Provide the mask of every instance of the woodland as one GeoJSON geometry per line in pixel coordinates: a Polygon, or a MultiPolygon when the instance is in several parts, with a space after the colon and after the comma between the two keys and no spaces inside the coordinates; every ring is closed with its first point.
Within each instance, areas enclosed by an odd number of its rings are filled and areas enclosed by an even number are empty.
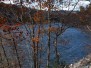
{"type": "MultiPolygon", "coordinates": [[[[68,61],[67,63],[65,58],[63,60],[62,55],[64,55],[65,53],[65,57],[73,54],[71,53],[66,55],[65,52],[67,50],[70,48],[71,48],[70,43],[71,41],[67,39],[63,38],[65,34],[69,36],[69,32],[66,31],[71,30],[73,30],[73,32],[71,33],[75,34],[75,29],[79,31],[80,29],[83,33],[90,34],[91,34],[91,5],[87,6],[86,8],[82,7],[80,7],[80,11],[79,12],[75,12],[73,11],[74,9],[71,11],[62,11],[64,10],[56,11],[51,11],[51,10],[53,7],[51,0],[49,0],[42,5],[48,7],[48,11],[45,11],[41,9],[41,2],[42,1],[38,0],[40,5],[40,10],[23,7],[21,1],[20,5],[16,5],[0,3],[0,68],[70,68],[69,65],[78,61],[80,58],[77,61],[77,58],[72,58],[76,60],[74,61],[68,61]]],[[[88,44],[88,41],[85,47],[85,44],[84,47],[85,48],[90,52],[87,53],[90,53],[91,51],[91,43],[88,44]]],[[[73,47],[75,44],[80,42],[79,40],[82,35],[81,33],[81,36],[77,39],[79,42],[74,41],[74,45],[72,44],[73,47]]],[[[71,35],[72,37],[75,35],[71,35]]],[[[70,38],[73,40],[75,39],[70,38]]],[[[82,58],[84,57],[79,56],[82,58]]],[[[80,53],[80,52],[77,53],[81,54],[80,53]]],[[[90,39],[91,35],[89,38],[90,39]]],[[[85,39],[84,41],[86,42],[85,39]]],[[[78,45],[77,47],[79,47],[78,45]]]]}

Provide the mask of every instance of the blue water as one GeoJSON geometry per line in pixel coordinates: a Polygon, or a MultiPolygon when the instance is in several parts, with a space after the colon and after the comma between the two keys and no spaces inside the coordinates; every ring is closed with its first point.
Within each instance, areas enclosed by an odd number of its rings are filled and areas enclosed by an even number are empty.
{"type": "MultiPolygon", "coordinates": [[[[58,39],[58,49],[60,56],[60,60],[64,61],[68,64],[74,63],[78,61],[86,56],[90,53],[91,53],[91,50],[86,47],[91,46],[90,43],[91,45],[91,40],[88,34],[84,32],[79,28],[67,28],[69,29],[65,29],[67,30],[59,36],[58,39]]],[[[55,34],[52,33],[51,36],[51,59],[54,59],[55,58],[54,49],[54,42],[53,44],[54,39],[55,35],[54,37],[55,34]]],[[[43,42],[43,46],[45,49],[46,50],[47,49],[46,45],[47,47],[48,37],[46,33],[43,37],[43,39],[41,41],[43,42]]],[[[52,24],[53,27],[58,27],[59,24],[61,27],[61,24],[55,23],[57,24],[52,24]]],[[[48,25],[43,26],[47,29],[48,27],[48,25]]],[[[47,54],[43,55],[46,56],[46,55],[47,54]]],[[[46,54],[46,51],[45,52],[46,54]]]]}
{"type": "Polygon", "coordinates": [[[83,32],[79,29],[75,28],[70,28],[68,29],[63,33],[62,37],[59,37],[70,41],[69,42],[69,43],[65,45],[60,46],[62,45],[60,44],[59,43],[60,47],[59,49],[61,54],[61,59],[66,61],[68,63],[73,63],[81,59],[91,52],[90,50],[89,52],[87,48],[86,47],[87,45],[91,46],[90,43],[91,45],[91,41],[90,38],[87,34],[83,32]]]}
{"type": "MultiPolygon", "coordinates": [[[[78,61],[89,54],[90,52],[91,54],[91,49],[88,47],[91,47],[91,40],[89,35],[81,30],[82,29],[74,28],[68,28],[67,30],[58,37],[58,51],[60,55],[60,60],[63,61],[64,61],[68,64],[74,63],[78,61]]],[[[21,60],[22,68],[27,68],[31,67],[32,68],[33,64],[32,60],[33,62],[32,56],[31,39],[30,35],[28,36],[26,36],[27,32],[24,26],[24,25],[20,27],[20,31],[23,31],[23,36],[26,38],[21,41],[19,40],[23,38],[24,37],[19,37],[19,39],[16,39],[18,54],[21,60]]],[[[41,41],[43,50],[40,52],[42,52],[42,56],[43,64],[42,66],[46,65],[47,53],[48,38],[47,33],[46,34],[39,36],[41,37],[40,40],[41,41]]],[[[11,46],[10,42],[12,42],[12,39],[11,41],[3,39],[3,41],[6,41],[2,43],[4,44],[2,45],[6,45],[5,42],[6,44],[7,42],[7,46],[3,46],[5,47],[5,49],[7,56],[8,57],[10,61],[12,60],[12,62],[9,63],[12,63],[14,61],[13,59],[15,59],[16,62],[17,58],[16,60],[16,54],[14,53],[13,46],[11,46]]],[[[55,34],[53,33],[51,33],[51,60],[54,60],[55,58],[54,48],[54,44],[53,41],[54,43],[55,34]]],[[[35,26],[35,32],[37,33],[38,26],[35,26]]],[[[45,27],[47,30],[48,26],[49,25],[44,25],[44,29],[45,27]]],[[[56,25],[54,24],[51,25],[57,27],[57,25],[60,25],[56,23],[56,25]]],[[[0,33],[4,35],[4,32],[1,31],[0,33]]],[[[1,46],[0,48],[2,49],[1,46]]],[[[31,28],[29,29],[31,30],[31,28]]],[[[31,31],[29,32],[31,33],[31,31]]]]}

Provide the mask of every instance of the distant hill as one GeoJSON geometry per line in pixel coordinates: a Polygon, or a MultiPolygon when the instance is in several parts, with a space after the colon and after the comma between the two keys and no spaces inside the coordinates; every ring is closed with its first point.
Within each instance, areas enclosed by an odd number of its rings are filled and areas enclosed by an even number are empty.
{"type": "Polygon", "coordinates": [[[27,7],[22,7],[22,10],[20,6],[8,4],[0,3],[0,18],[1,16],[3,20],[3,18],[6,19],[6,23],[11,24],[17,23],[22,21],[20,20],[23,20],[23,22],[28,22],[30,18],[29,15],[31,10],[31,14],[35,13],[36,11],[36,10],[25,8],[27,7]],[[21,19],[21,14],[22,16],[23,19],[21,19]]]}

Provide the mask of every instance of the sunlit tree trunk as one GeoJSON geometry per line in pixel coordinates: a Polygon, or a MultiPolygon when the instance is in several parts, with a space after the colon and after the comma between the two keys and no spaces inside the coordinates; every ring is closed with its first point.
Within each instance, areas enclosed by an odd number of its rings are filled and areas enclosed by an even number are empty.
{"type": "MultiPolygon", "coordinates": [[[[37,65],[36,58],[37,60],[36,53],[36,44],[34,40],[33,42],[32,38],[33,40],[35,37],[35,22],[31,14],[29,14],[30,18],[32,22],[31,21],[31,25],[28,26],[32,26],[31,27],[30,31],[31,29],[31,35],[30,32],[27,30],[27,31],[30,35],[30,39],[31,41],[32,39],[31,44],[32,43],[30,46],[32,47],[32,54],[33,64],[33,68],[37,68],[37,67],[36,63],[37,65]]],[[[32,2],[32,0],[29,0],[29,2],[32,2]]],[[[30,10],[31,12],[31,8],[29,8],[30,10]]],[[[25,25],[26,30],[27,28],[25,25]]]]}
{"type": "MultiPolygon", "coordinates": [[[[36,65],[36,48],[35,41],[32,41],[33,45],[32,44],[33,48],[33,60],[34,68],[38,67],[36,65]]],[[[35,35],[35,28],[34,25],[35,27],[34,21],[33,19],[32,24],[32,39],[34,39],[35,35]]]]}
{"type": "Polygon", "coordinates": [[[55,44],[55,50],[56,62],[58,63],[59,62],[58,58],[58,54],[57,43],[57,37],[56,35],[55,44]]]}
{"type": "MultiPolygon", "coordinates": [[[[37,68],[39,68],[39,42],[37,42],[37,68]]],[[[39,40],[40,36],[40,31],[41,19],[41,15],[38,15],[40,20],[40,22],[38,24],[38,36],[37,34],[39,40]]],[[[37,0],[39,1],[40,10],[41,12],[41,0],[37,0]]],[[[40,57],[40,59],[41,59],[41,58],[40,57]]]]}
{"type": "Polygon", "coordinates": [[[58,67],[60,63],[60,58],[58,52],[58,46],[57,41],[58,43],[58,35],[56,34],[54,46],[55,50],[55,54],[56,60],[55,59],[56,67],[57,68],[58,68],[58,67]]]}

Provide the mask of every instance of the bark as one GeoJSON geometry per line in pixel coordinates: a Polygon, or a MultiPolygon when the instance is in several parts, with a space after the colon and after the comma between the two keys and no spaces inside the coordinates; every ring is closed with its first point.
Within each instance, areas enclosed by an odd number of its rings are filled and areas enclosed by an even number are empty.
{"type": "Polygon", "coordinates": [[[23,16],[23,12],[22,7],[23,2],[24,1],[20,0],[21,10],[21,15],[20,19],[21,17],[21,22],[23,22],[23,18],[22,20],[23,16]]]}
{"type": "MultiPolygon", "coordinates": [[[[50,34],[50,30],[48,30],[48,44],[47,55],[48,53],[47,58],[47,67],[50,67],[50,43],[51,39],[50,41],[51,35],[50,34]]],[[[51,28],[50,15],[50,5],[51,7],[50,2],[51,4],[50,0],[48,0],[48,7],[49,5],[48,12],[48,18],[49,28],[51,28]]]]}
{"type": "MultiPolygon", "coordinates": [[[[33,56],[34,68],[38,67],[36,65],[36,48],[34,40],[33,42],[33,56]]],[[[33,19],[32,26],[33,26],[32,29],[32,38],[36,37],[35,36],[35,31],[34,27],[35,29],[34,25],[34,21],[33,19]]]]}

